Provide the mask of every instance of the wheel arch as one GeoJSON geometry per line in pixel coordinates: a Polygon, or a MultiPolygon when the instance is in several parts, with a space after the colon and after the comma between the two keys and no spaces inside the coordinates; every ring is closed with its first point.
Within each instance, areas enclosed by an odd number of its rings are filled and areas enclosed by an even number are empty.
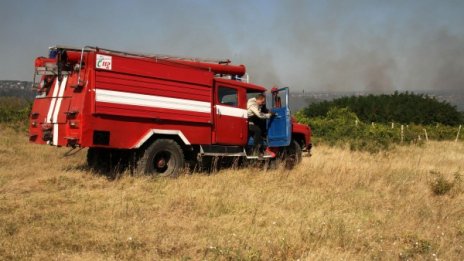
{"type": "Polygon", "coordinates": [[[132,149],[137,149],[145,147],[152,143],[154,141],[161,138],[168,139],[172,139],[174,140],[182,147],[190,146],[191,144],[184,134],[179,130],[175,130],[155,129],[151,129],[132,146],[132,149]]]}
{"type": "Polygon", "coordinates": [[[299,144],[301,148],[306,148],[306,142],[305,135],[302,133],[301,133],[296,132],[292,133],[292,140],[294,140],[299,144]]]}

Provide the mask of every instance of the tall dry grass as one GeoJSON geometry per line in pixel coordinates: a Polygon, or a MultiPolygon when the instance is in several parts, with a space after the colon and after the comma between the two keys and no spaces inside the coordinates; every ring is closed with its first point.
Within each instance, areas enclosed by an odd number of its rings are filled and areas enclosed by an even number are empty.
{"type": "Polygon", "coordinates": [[[85,149],[70,157],[63,156],[68,149],[28,144],[26,134],[0,127],[0,260],[30,259],[35,260],[119,260],[124,259],[155,260],[274,260],[297,259],[303,260],[372,259],[458,260],[464,258],[464,200],[461,176],[464,170],[464,143],[432,142],[422,146],[401,146],[385,153],[371,154],[321,146],[315,147],[311,158],[306,158],[294,171],[263,171],[258,169],[226,170],[212,175],[202,174],[185,175],[175,179],[154,179],[125,175],[113,181],[85,169],[85,149]],[[449,185],[439,194],[435,190],[440,184],[449,185]]]}

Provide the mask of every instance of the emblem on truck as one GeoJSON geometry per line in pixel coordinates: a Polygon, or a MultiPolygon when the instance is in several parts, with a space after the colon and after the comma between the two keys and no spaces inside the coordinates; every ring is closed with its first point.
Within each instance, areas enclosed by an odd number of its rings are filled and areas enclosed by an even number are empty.
{"type": "Polygon", "coordinates": [[[97,54],[96,57],[96,68],[110,70],[112,70],[112,57],[110,56],[97,54]]]}

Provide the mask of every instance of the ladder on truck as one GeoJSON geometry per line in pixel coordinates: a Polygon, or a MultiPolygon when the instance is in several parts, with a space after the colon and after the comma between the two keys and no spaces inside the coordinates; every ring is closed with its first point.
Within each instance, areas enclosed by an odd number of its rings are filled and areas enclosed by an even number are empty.
{"type": "Polygon", "coordinates": [[[82,53],[86,51],[103,51],[110,54],[116,54],[124,56],[134,57],[149,58],[163,60],[176,60],[198,62],[202,62],[223,64],[227,64],[231,63],[230,59],[225,59],[203,58],[183,56],[176,56],[160,54],[151,54],[147,53],[135,52],[121,51],[98,47],[94,46],[86,46],[82,48],[78,48],[69,46],[61,45],[50,46],[49,49],[52,50],[62,49],[66,50],[81,51],[82,53]]]}

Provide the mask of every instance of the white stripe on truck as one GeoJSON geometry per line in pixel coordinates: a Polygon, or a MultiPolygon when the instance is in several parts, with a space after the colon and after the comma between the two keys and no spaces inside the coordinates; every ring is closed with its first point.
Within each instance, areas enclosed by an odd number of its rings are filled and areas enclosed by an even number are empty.
{"type": "Polygon", "coordinates": [[[144,135],[132,148],[138,148],[142,146],[152,135],[156,134],[175,135],[179,136],[184,143],[184,144],[189,145],[191,145],[190,141],[188,140],[182,132],[183,131],[178,130],[174,130],[156,129],[152,129],[144,135]]]}
{"type": "Polygon", "coordinates": [[[54,109],[52,122],[53,124],[53,145],[58,145],[58,137],[59,133],[58,126],[58,116],[60,109],[63,97],[63,96],[67,81],[67,77],[64,77],[60,85],[57,99],[56,100],[56,105],[54,109]]]}
{"type": "Polygon", "coordinates": [[[203,113],[211,113],[211,103],[207,102],[190,100],[186,99],[172,98],[160,96],[140,94],[127,92],[116,91],[101,89],[96,89],[96,101],[109,103],[129,105],[142,106],[156,108],[160,108],[178,110],[191,111],[203,113]]]}
{"type": "Polygon", "coordinates": [[[45,122],[48,123],[52,122],[52,117],[54,108],[55,108],[56,99],[58,92],[59,86],[59,82],[57,79],[56,81],[52,95],[52,97],[50,103],[49,108],[45,122]]]}
{"type": "Polygon", "coordinates": [[[234,117],[244,118],[248,118],[247,115],[247,110],[239,108],[226,106],[220,105],[216,105],[216,113],[219,115],[224,115],[234,117]]]}
{"type": "MultiPolygon", "coordinates": [[[[58,80],[56,80],[51,99],[47,115],[45,121],[45,123],[52,123],[53,125],[53,141],[51,144],[56,145],[58,144],[58,126],[57,124],[58,120],[58,116],[61,105],[62,99],[66,85],[67,79],[67,77],[64,77],[61,83],[61,85],[58,80]]],[[[46,143],[50,144],[50,141],[46,143]]]]}

